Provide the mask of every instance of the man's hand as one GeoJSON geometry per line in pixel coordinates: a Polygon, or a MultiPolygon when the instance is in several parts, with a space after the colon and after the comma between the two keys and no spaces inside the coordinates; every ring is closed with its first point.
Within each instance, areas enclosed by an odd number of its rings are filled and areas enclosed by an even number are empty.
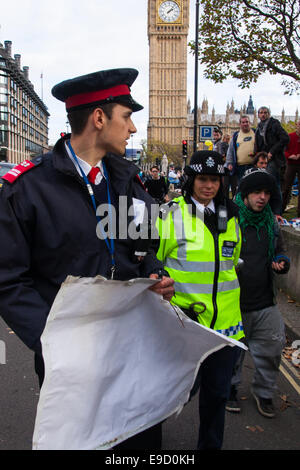
{"type": "Polygon", "coordinates": [[[282,270],[283,268],[284,270],[285,265],[284,261],[280,261],[282,262],[272,262],[272,268],[274,271],[278,271],[278,272],[282,270]]]}
{"type": "MultiPolygon", "coordinates": [[[[161,280],[154,285],[149,288],[149,289],[158,294],[163,296],[164,300],[170,301],[173,296],[175,291],[174,288],[174,280],[168,277],[164,276],[163,276],[161,280]]],[[[151,274],[149,277],[152,279],[159,279],[159,278],[158,274],[151,274]]]]}
{"type": "Polygon", "coordinates": [[[280,225],[284,224],[284,220],[282,216],[278,214],[275,215],[275,216],[277,220],[277,221],[280,225]]]}

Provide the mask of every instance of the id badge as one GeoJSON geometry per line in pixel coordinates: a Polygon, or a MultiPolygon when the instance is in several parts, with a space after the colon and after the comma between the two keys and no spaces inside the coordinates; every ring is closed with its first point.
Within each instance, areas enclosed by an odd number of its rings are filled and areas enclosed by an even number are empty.
{"type": "Polygon", "coordinates": [[[232,241],[225,241],[223,242],[222,251],[222,256],[225,257],[232,257],[233,255],[234,249],[236,245],[236,242],[232,241]]]}

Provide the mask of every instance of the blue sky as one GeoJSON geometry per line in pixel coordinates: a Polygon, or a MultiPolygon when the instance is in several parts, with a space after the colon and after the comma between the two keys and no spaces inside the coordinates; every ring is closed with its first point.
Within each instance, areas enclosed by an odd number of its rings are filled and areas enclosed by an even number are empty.
{"type": "MultiPolygon", "coordinates": [[[[12,55],[21,53],[21,67],[29,65],[29,77],[40,97],[43,89],[43,99],[51,115],[49,122],[49,143],[54,144],[62,130],[66,130],[66,115],[64,105],[51,96],[51,88],[57,83],[66,79],[103,69],[122,67],[133,67],[138,69],[140,73],[132,88],[132,93],[135,99],[145,106],[144,110],[134,114],[134,121],[138,130],[129,146],[139,147],[141,139],[145,139],[148,119],[148,83],[149,85],[147,22],[147,0],[64,0],[47,2],[39,0],[17,0],[13,2],[5,2],[1,5],[0,32],[0,42],[12,40],[12,55]],[[43,88],[40,78],[43,72],[43,88]]],[[[256,108],[262,105],[270,106],[273,115],[280,115],[284,107],[286,115],[294,114],[297,108],[300,113],[300,97],[286,97],[280,84],[280,78],[266,76],[248,90],[241,90],[236,80],[229,80],[222,84],[215,85],[212,81],[204,80],[199,69],[198,104],[206,97],[209,103],[210,109],[214,106],[217,114],[224,113],[228,102],[234,99],[237,109],[247,102],[251,93],[256,108]]],[[[194,88],[194,58],[189,53],[188,62],[188,95],[193,106],[194,88]]],[[[189,38],[194,40],[195,18],[195,1],[191,0],[189,38]]]]}

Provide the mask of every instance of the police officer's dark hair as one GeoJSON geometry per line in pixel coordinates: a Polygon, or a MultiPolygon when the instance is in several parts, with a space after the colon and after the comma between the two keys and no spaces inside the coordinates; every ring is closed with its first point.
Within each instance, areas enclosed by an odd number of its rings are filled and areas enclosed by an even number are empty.
{"type": "Polygon", "coordinates": [[[76,135],[81,135],[84,130],[86,126],[89,117],[93,112],[96,108],[101,108],[106,116],[111,119],[114,106],[117,104],[115,103],[106,103],[108,104],[95,105],[81,109],[72,110],[68,113],[67,117],[70,124],[72,133],[76,135]]]}

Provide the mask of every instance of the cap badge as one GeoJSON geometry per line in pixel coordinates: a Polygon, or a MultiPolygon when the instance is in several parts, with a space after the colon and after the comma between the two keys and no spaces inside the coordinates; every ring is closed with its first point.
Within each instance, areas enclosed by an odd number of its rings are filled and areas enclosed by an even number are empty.
{"type": "Polygon", "coordinates": [[[206,161],[206,165],[209,167],[213,167],[215,164],[214,159],[211,157],[209,157],[206,161]]]}

